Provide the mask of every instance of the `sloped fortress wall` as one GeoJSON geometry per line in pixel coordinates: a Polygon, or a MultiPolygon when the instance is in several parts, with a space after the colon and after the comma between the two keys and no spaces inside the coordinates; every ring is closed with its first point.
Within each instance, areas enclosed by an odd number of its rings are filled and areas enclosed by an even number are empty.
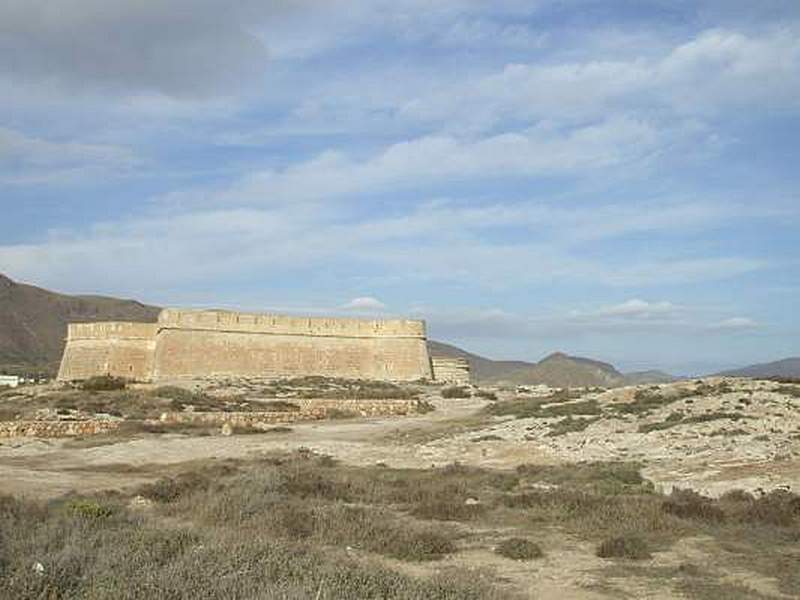
{"type": "Polygon", "coordinates": [[[433,377],[426,344],[424,322],[411,320],[373,320],[306,317],[214,311],[166,309],[160,313],[158,324],[146,325],[153,331],[149,339],[128,337],[123,324],[71,325],[59,379],[76,380],[100,374],[109,374],[143,380],[165,380],[179,378],[241,376],[275,377],[317,375],[336,377],[407,381],[433,377]],[[131,348],[134,338],[142,355],[136,363],[133,359],[131,348]]]}
{"type": "Polygon", "coordinates": [[[67,341],[58,376],[58,380],[82,380],[98,375],[110,375],[138,380],[148,380],[152,377],[157,331],[157,324],[118,322],[105,322],[103,323],[77,323],[68,325],[67,341]]]}
{"type": "Polygon", "coordinates": [[[434,380],[452,384],[465,385],[470,383],[470,367],[469,363],[465,358],[457,357],[433,356],[431,360],[434,380]]]}
{"type": "Polygon", "coordinates": [[[425,341],[425,327],[422,321],[293,317],[281,315],[236,313],[221,311],[191,311],[167,309],[160,314],[158,340],[155,359],[155,379],[206,376],[257,376],[272,377],[314,375],[385,380],[413,380],[431,377],[431,369],[425,341]]]}

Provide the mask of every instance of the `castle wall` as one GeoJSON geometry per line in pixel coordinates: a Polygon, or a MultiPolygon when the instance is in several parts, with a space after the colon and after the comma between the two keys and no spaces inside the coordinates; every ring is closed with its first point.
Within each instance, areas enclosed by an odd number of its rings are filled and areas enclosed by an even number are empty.
{"type": "Polygon", "coordinates": [[[59,373],[59,380],[78,380],[105,374],[145,381],[181,378],[234,376],[283,377],[313,375],[384,380],[415,380],[433,377],[425,339],[425,322],[409,320],[374,320],[304,317],[212,311],[166,309],[160,314],[158,324],[118,323],[73,324],[69,327],[67,344],[59,373]]]}
{"type": "Polygon", "coordinates": [[[431,358],[434,380],[449,383],[460,385],[465,385],[470,383],[470,366],[468,361],[464,358],[456,357],[435,356],[431,358]]]}
{"type": "Polygon", "coordinates": [[[142,323],[106,322],[107,323],[69,324],[67,342],[57,378],[63,381],[83,380],[97,375],[108,375],[142,381],[149,381],[152,377],[156,338],[157,325],[142,323]]]}
{"type": "Polygon", "coordinates": [[[155,362],[155,379],[159,380],[185,377],[220,376],[288,377],[313,375],[384,380],[414,380],[431,377],[430,366],[424,339],[408,338],[343,338],[294,335],[185,330],[164,330],[159,334],[155,362]]]}
{"type": "Polygon", "coordinates": [[[163,309],[158,318],[159,329],[178,329],[198,331],[216,331],[321,337],[371,338],[425,338],[426,333],[423,321],[415,320],[386,319],[365,319],[318,317],[303,317],[262,313],[246,313],[216,310],[163,309]]]}

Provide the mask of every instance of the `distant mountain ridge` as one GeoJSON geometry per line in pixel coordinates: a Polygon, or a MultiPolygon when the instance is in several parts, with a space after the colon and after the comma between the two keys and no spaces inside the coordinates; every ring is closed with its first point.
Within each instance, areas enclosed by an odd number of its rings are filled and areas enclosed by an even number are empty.
{"type": "Polygon", "coordinates": [[[0,273],[0,371],[19,372],[39,371],[54,374],[57,370],[63,351],[68,323],[119,320],[143,322],[156,321],[160,309],[132,300],[125,300],[93,295],[79,295],[73,296],[55,293],[35,286],[16,282],[0,273]]]}
{"type": "Polygon", "coordinates": [[[428,347],[431,355],[458,357],[464,358],[470,363],[471,374],[475,381],[482,382],[491,382],[511,372],[536,365],[527,361],[494,360],[490,359],[466,351],[453,345],[437,341],[429,340],[428,347]]]}
{"type": "MultiPolygon", "coordinates": [[[[16,372],[37,371],[54,374],[57,370],[64,346],[68,322],[92,322],[114,320],[142,322],[156,322],[160,308],[136,301],[93,295],[68,295],[52,292],[32,285],[16,282],[0,273],[0,372],[16,372]]],[[[450,344],[429,340],[428,344],[431,354],[463,357],[470,363],[473,379],[479,383],[503,383],[522,385],[545,384],[558,387],[599,386],[605,387],[670,382],[680,379],[660,371],[645,371],[623,374],[609,363],[556,352],[538,362],[511,360],[494,360],[469,352],[450,344]]],[[[777,377],[800,378],[800,356],[726,371],[718,375],[750,377],[777,377]]]]}
{"type": "Polygon", "coordinates": [[[515,385],[528,385],[545,384],[554,387],[617,387],[625,385],[671,382],[679,379],[660,371],[644,371],[627,375],[620,372],[611,364],[593,359],[572,356],[559,352],[553,353],[537,363],[522,361],[495,361],[463,350],[455,346],[429,340],[429,349],[432,355],[458,356],[467,359],[470,364],[474,381],[478,383],[489,384],[505,383],[515,385]]]}
{"type": "Polygon", "coordinates": [[[791,378],[800,378],[800,357],[791,357],[784,359],[766,363],[762,363],[721,372],[717,374],[720,375],[738,377],[766,378],[774,377],[791,378]]]}

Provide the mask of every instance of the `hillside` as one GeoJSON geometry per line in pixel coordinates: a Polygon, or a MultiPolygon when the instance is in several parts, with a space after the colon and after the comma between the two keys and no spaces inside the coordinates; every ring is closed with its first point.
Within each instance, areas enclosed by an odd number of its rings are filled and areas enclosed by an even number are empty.
{"type": "Polygon", "coordinates": [[[0,273],[0,371],[9,372],[40,371],[55,374],[63,351],[67,322],[89,322],[109,320],[121,320],[145,322],[157,319],[159,309],[136,301],[89,295],[72,296],[55,293],[30,285],[15,282],[0,273]]]}
{"type": "Polygon", "coordinates": [[[663,383],[672,383],[680,380],[681,378],[659,370],[645,370],[647,371],[629,372],[624,374],[627,385],[658,384],[663,383]]]}
{"type": "Polygon", "coordinates": [[[627,385],[670,383],[681,379],[662,371],[652,370],[627,373],[621,373],[611,364],[591,359],[571,356],[557,352],[550,355],[538,363],[522,361],[495,361],[479,355],[473,354],[455,346],[429,340],[428,344],[431,355],[456,356],[466,358],[470,364],[474,382],[485,384],[501,383],[523,385],[546,384],[555,387],[617,387],[627,385]]]}
{"type": "Polygon", "coordinates": [[[736,369],[726,371],[719,374],[720,375],[739,377],[766,378],[774,377],[781,378],[800,378],[800,357],[791,357],[782,360],[766,363],[752,365],[736,369]]]}
{"type": "Polygon", "coordinates": [[[554,387],[590,387],[594,386],[613,387],[625,385],[625,377],[611,365],[603,362],[585,358],[571,356],[558,352],[548,356],[533,366],[521,368],[510,373],[509,378],[511,382],[519,384],[538,384],[542,383],[554,387]]]}
{"type": "Polygon", "coordinates": [[[513,372],[526,368],[535,366],[535,363],[520,361],[506,361],[489,359],[466,351],[450,344],[429,340],[428,345],[429,351],[432,355],[449,356],[465,358],[469,362],[473,379],[478,382],[494,382],[503,380],[513,372]]]}

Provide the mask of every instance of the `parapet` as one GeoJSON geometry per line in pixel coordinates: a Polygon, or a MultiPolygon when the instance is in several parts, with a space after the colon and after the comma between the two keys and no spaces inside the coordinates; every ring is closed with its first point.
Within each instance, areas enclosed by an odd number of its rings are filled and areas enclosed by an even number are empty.
{"type": "Polygon", "coordinates": [[[154,323],[120,322],[97,322],[95,323],[68,323],[67,337],[68,341],[87,340],[122,339],[147,340],[154,340],[159,326],[154,323]]]}
{"type": "Polygon", "coordinates": [[[424,320],[407,320],[365,319],[326,317],[303,317],[265,313],[247,313],[218,310],[192,310],[169,308],[161,311],[157,326],[159,330],[169,329],[255,333],[325,337],[362,338],[408,338],[425,339],[426,333],[424,320]]]}

